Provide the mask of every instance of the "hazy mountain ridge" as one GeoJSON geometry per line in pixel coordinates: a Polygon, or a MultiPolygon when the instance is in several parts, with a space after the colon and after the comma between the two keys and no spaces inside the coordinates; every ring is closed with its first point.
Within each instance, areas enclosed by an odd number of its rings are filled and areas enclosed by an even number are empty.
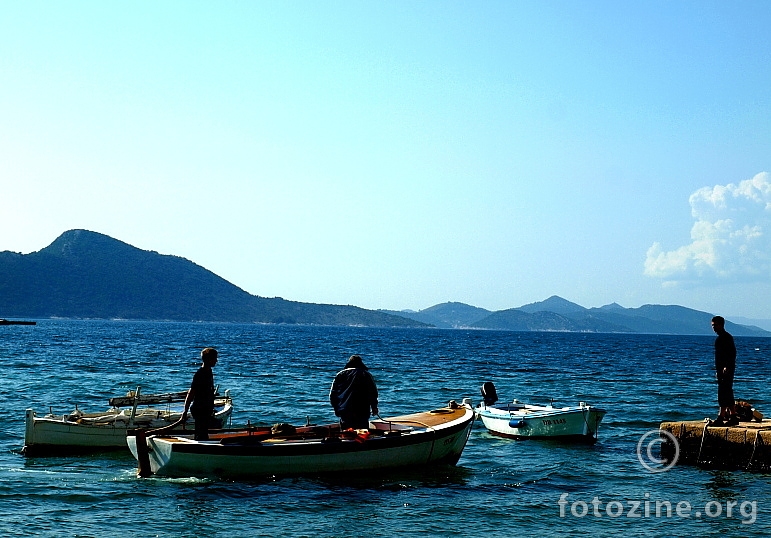
{"type": "Polygon", "coordinates": [[[762,329],[767,331],[771,331],[771,319],[756,319],[748,318],[740,316],[732,316],[730,319],[734,322],[739,324],[751,326],[755,326],[762,329]]]}
{"type": "MultiPolygon", "coordinates": [[[[420,311],[368,310],[353,306],[315,304],[254,296],[186,258],[142,250],[105,235],[84,230],[69,230],[42,250],[25,255],[8,251],[0,252],[0,318],[77,318],[239,322],[406,327],[470,328],[517,331],[617,332],[622,333],[711,334],[710,323],[711,314],[677,306],[651,305],[627,309],[615,303],[598,308],[586,308],[557,296],[519,307],[495,312],[458,302],[442,303],[420,311]]],[[[729,319],[727,329],[736,336],[771,336],[771,332],[755,327],[732,323],[729,319]]]]}
{"type": "MultiPolygon", "coordinates": [[[[389,312],[410,317],[424,322],[447,327],[523,331],[601,332],[606,333],[679,334],[700,335],[713,334],[710,323],[713,314],[699,311],[676,305],[644,305],[638,308],[625,308],[615,303],[597,308],[587,308],[553,295],[544,301],[529,304],[521,307],[493,312],[457,303],[445,303],[417,312],[389,312]]],[[[727,320],[726,325],[728,331],[737,336],[771,336],[771,332],[757,327],[739,324],[727,320]]]]}

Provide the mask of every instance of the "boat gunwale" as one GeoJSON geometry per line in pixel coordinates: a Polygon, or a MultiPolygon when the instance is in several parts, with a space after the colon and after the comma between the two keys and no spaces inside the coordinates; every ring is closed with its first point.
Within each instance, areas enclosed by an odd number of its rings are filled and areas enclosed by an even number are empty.
{"type": "Polygon", "coordinates": [[[170,443],[172,452],[216,456],[240,456],[269,457],[316,455],[326,455],[344,453],[374,451],[411,446],[417,444],[444,439],[465,430],[474,418],[470,418],[450,427],[417,429],[395,436],[371,436],[366,439],[356,438],[327,441],[321,437],[316,437],[305,439],[286,440],[278,443],[266,443],[260,442],[237,444],[223,444],[217,441],[195,441],[177,436],[172,437],[149,438],[148,443],[170,443]]]}
{"type": "MultiPolygon", "coordinates": [[[[120,412],[86,412],[79,416],[69,415],[59,415],[47,414],[43,416],[33,416],[33,424],[49,424],[64,425],[70,427],[95,428],[110,428],[128,430],[138,429],[136,423],[130,427],[127,427],[130,417],[120,412]],[[126,420],[115,420],[119,416],[124,417],[126,420]],[[106,420],[95,420],[104,416],[106,420]]],[[[138,412],[132,419],[136,422],[138,418],[142,421],[157,419],[166,421],[175,420],[182,415],[182,411],[151,408],[143,408],[142,412],[138,412]],[[154,414],[150,410],[160,414],[154,414]]],[[[232,400],[227,400],[220,404],[215,404],[215,418],[228,418],[233,410],[232,400]]]]}
{"type": "Polygon", "coordinates": [[[558,408],[543,410],[533,411],[526,409],[508,410],[504,408],[488,406],[486,407],[481,407],[474,409],[479,416],[500,420],[507,420],[513,417],[527,419],[531,418],[535,419],[561,415],[580,414],[590,413],[591,414],[598,414],[604,416],[608,411],[594,406],[558,408]]]}

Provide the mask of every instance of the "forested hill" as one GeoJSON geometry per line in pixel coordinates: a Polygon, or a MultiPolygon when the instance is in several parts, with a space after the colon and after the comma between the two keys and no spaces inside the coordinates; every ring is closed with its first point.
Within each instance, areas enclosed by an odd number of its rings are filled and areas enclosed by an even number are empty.
{"type": "Polygon", "coordinates": [[[417,327],[426,325],[406,318],[351,306],[323,305],[254,296],[204,268],[184,258],[142,250],[105,235],[85,230],[71,230],[63,234],[47,247],[31,254],[21,254],[7,251],[0,252],[0,317],[33,318],[63,317],[74,318],[240,322],[417,327]]]}

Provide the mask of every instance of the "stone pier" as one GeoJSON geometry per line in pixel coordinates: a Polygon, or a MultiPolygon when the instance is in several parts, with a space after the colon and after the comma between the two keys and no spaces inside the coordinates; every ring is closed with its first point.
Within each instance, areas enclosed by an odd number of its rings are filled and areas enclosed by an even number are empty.
{"type": "Polygon", "coordinates": [[[676,464],[695,465],[712,469],[726,469],[735,470],[740,469],[765,472],[771,471],[771,420],[766,419],[761,421],[742,422],[737,426],[708,426],[707,421],[662,422],[660,426],[662,433],[661,458],[671,463],[677,454],[676,464]]]}

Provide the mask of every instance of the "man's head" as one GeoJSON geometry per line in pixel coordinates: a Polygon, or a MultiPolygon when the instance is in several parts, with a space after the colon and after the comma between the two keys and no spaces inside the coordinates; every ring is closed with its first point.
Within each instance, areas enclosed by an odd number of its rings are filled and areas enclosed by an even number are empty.
{"type": "Polygon", "coordinates": [[[721,316],[714,316],[711,321],[711,324],[714,332],[718,333],[724,331],[725,319],[721,316]]]}
{"type": "Polygon", "coordinates": [[[204,365],[212,367],[216,365],[218,357],[218,351],[214,348],[208,347],[203,349],[201,353],[201,358],[204,365]]]}
{"type": "Polygon", "coordinates": [[[356,368],[367,369],[363,362],[361,355],[351,355],[348,361],[347,360],[346,368],[356,368]]]}

